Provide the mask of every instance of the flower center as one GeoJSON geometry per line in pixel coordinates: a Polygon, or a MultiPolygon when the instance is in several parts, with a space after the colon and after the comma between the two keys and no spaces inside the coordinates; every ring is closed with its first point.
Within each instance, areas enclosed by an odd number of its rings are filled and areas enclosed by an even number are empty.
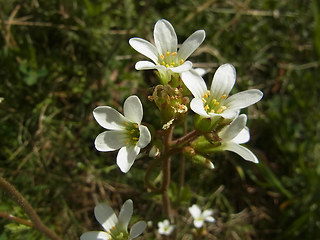
{"type": "Polygon", "coordinates": [[[124,122],[125,127],[126,129],[127,135],[126,144],[131,145],[136,145],[139,139],[140,135],[139,125],[136,123],[128,122],[124,122]]]}
{"type": "Polygon", "coordinates": [[[208,92],[203,96],[202,100],[204,104],[204,108],[207,113],[213,113],[220,114],[227,109],[227,107],[223,105],[223,103],[227,96],[225,94],[220,97],[222,98],[218,99],[217,99],[212,96],[210,96],[210,91],[206,91],[208,92]]]}
{"type": "Polygon", "coordinates": [[[160,55],[158,60],[158,64],[161,65],[162,65],[168,68],[169,67],[175,67],[180,65],[184,63],[184,60],[182,59],[178,59],[177,52],[169,52],[169,51],[160,55]]]}
{"type": "Polygon", "coordinates": [[[116,226],[112,227],[107,233],[112,237],[109,239],[116,240],[127,240],[129,237],[129,235],[125,229],[121,228],[118,227],[120,226],[116,226]]]}

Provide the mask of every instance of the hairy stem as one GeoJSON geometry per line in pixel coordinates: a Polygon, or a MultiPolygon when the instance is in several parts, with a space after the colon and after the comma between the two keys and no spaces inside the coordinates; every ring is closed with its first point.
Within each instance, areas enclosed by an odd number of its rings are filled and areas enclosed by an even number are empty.
{"type": "Polygon", "coordinates": [[[4,190],[4,192],[8,194],[24,211],[29,217],[33,224],[33,227],[44,234],[49,238],[53,240],[62,240],[56,233],[52,231],[45,225],[43,223],[40,218],[32,207],[29,203],[17,190],[17,189],[8,182],[3,178],[0,175],[0,188],[4,190]]]}

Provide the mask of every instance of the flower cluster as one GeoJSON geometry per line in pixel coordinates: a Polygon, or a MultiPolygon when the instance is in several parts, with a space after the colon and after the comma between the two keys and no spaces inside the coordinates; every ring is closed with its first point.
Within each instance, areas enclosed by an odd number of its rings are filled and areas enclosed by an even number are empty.
{"type": "MultiPolygon", "coordinates": [[[[167,20],[162,19],[156,22],[154,29],[154,44],[141,38],[131,38],[128,43],[137,51],[153,61],[138,61],[135,65],[136,70],[146,70],[155,69],[161,83],[154,88],[148,99],[154,102],[159,112],[160,130],[152,125],[152,136],[147,126],[142,124],[143,108],[140,99],[134,95],[127,98],[124,103],[123,114],[109,106],[100,106],[94,109],[93,116],[100,125],[107,130],[98,135],[95,140],[96,149],[103,152],[119,150],[117,155],[116,162],[122,172],[127,173],[142,150],[145,152],[144,157],[156,158],[163,162],[162,177],[166,178],[158,192],[162,193],[163,204],[166,204],[167,215],[170,215],[170,206],[167,191],[170,181],[170,163],[172,155],[181,153],[190,158],[192,162],[203,165],[211,169],[214,167],[209,158],[212,153],[219,151],[232,151],[248,161],[258,163],[258,158],[247,148],[242,145],[250,140],[249,130],[246,126],[247,118],[246,114],[240,114],[240,110],[260,101],[264,94],[260,90],[252,89],[229,95],[236,81],[236,71],[232,64],[227,63],[220,66],[215,73],[209,91],[202,75],[206,72],[202,69],[194,69],[192,62],[186,59],[201,45],[205,38],[205,30],[197,30],[183,42],[179,48],[176,34],[174,28],[167,20]],[[175,139],[174,130],[180,127],[190,119],[189,108],[194,112],[192,129],[183,136],[175,139]]],[[[109,204],[97,204],[94,212],[97,219],[106,231],[88,232],[81,236],[81,240],[98,239],[131,239],[140,235],[147,225],[143,222],[139,222],[132,226],[130,233],[126,230],[132,214],[132,200],[127,200],[122,207],[118,219],[109,204]]],[[[202,212],[199,206],[193,205],[189,209],[195,227],[200,228],[204,226],[204,222],[214,222],[213,211],[209,209],[202,212]]],[[[158,234],[163,235],[171,235],[176,227],[167,219],[158,223],[158,234]]],[[[147,181],[150,174],[145,178],[146,184],[153,185],[147,181]]],[[[151,187],[156,190],[156,185],[151,187]]]]}

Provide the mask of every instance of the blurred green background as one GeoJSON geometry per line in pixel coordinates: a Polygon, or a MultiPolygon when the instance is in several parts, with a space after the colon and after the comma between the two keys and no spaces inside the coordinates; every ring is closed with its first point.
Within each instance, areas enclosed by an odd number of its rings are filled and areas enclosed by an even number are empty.
{"type": "MultiPolygon", "coordinates": [[[[82,232],[100,229],[93,216],[93,209],[96,203],[103,201],[111,203],[116,210],[128,198],[133,199],[135,218],[153,222],[153,228],[148,228],[141,239],[155,239],[156,223],[164,218],[161,214],[161,201],[158,195],[147,192],[142,179],[150,159],[137,160],[128,174],[124,175],[115,164],[116,153],[98,153],[93,146],[94,139],[103,129],[93,120],[92,111],[98,105],[111,105],[120,111],[125,97],[136,93],[144,103],[144,121],[159,126],[154,111],[154,105],[146,100],[152,91],[152,86],[159,84],[152,71],[135,71],[134,62],[146,58],[132,50],[128,43],[129,38],[136,37],[152,40],[154,23],[161,18],[165,18],[173,24],[181,44],[195,30],[204,29],[207,35],[203,45],[189,58],[198,67],[203,67],[210,72],[204,77],[209,84],[218,65],[228,62],[234,64],[237,70],[237,81],[233,91],[237,92],[251,88],[258,88],[264,92],[263,100],[243,112],[248,114],[252,140],[247,145],[259,158],[260,164],[256,165],[246,162],[235,154],[225,153],[213,156],[212,160],[216,167],[213,171],[199,166],[193,167],[187,162],[185,197],[178,202],[175,194],[178,175],[176,160],[173,164],[173,183],[170,189],[173,202],[178,212],[184,217],[187,212],[187,207],[196,202],[203,207],[213,208],[217,223],[208,225],[208,239],[319,239],[320,233],[320,136],[319,85],[320,27],[320,5],[319,1],[295,0],[242,0],[199,0],[154,0],[104,0],[99,1],[81,0],[29,0],[25,1],[1,0],[0,5],[0,95],[3,99],[0,105],[0,174],[14,185],[32,204],[45,223],[65,239],[78,239],[82,232]]],[[[47,239],[35,230],[0,218],[0,239],[47,239]]],[[[27,218],[20,208],[0,190],[0,212],[5,212],[23,218],[27,218]]],[[[177,239],[191,239],[190,226],[180,228],[177,239]]]]}

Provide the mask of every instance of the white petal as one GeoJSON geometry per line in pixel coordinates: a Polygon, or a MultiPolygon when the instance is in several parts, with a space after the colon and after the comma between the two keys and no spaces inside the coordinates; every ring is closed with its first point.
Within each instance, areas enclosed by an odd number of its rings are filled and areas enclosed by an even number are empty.
{"type": "Polygon", "coordinates": [[[259,101],[263,97],[263,93],[259,90],[255,89],[252,89],[244,91],[234,94],[225,100],[224,104],[227,108],[234,109],[241,109],[249,106],[259,101]]]}
{"type": "Polygon", "coordinates": [[[245,114],[241,114],[240,116],[233,121],[230,125],[223,128],[219,134],[219,137],[222,138],[222,142],[227,142],[232,140],[233,139],[245,128],[247,120],[247,116],[245,114]]]}
{"type": "Polygon", "coordinates": [[[139,38],[132,38],[129,40],[129,44],[138,52],[151,59],[152,60],[156,63],[158,62],[158,54],[157,49],[154,45],[147,41],[143,39],[139,38]]]}
{"type": "Polygon", "coordinates": [[[138,70],[146,70],[155,69],[156,67],[157,66],[153,63],[149,61],[140,61],[135,64],[135,69],[138,70]]]}
{"type": "Polygon", "coordinates": [[[204,221],[202,220],[194,220],[193,222],[195,227],[197,228],[201,228],[203,225],[204,221]]]}
{"type": "Polygon", "coordinates": [[[253,163],[257,163],[259,162],[256,156],[247,148],[240,145],[236,143],[231,142],[227,142],[227,143],[221,145],[221,148],[224,150],[232,151],[232,152],[236,153],[242,157],[244,159],[248,161],[255,162],[253,163]]]}
{"type": "Polygon", "coordinates": [[[180,75],[182,80],[186,86],[191,92],[195,98],[202,98],[207,91],[207,87],[205,82],[201,76],[195,71],[193,70],[191,70],[181,73],[181,75],[180,75]]]}
{"type": "Polygon", "coordinates": [[[94,209],[94,214],[97,220],[103,227],[106,231],[110,230],[111,228],[115,226],[118,221],[118,220],[113,210],[108,204],[104,203],[99,203],[94,209]]]}
{"type": "Polygon", "coordinates": [[[103,127],[110,130],[119,130],[124,129],[124,125],[125,119],[123,115],[114,109],[108,106],[99,106],[93,110],[93,113],[94,117],[99,124],[103,127]]]}
{"type": "Polygon", "coordinates": [[[204,108],[204,106],[202,100],[199,98],[196,98],[192,99],[192,100],[190,104],[190,108],[196,113],[204,117],[208,118],[212,117],[211,116],[207,114],[204,108]]]}
{"type": "Polygon", "coordinates": [[[205,219],[213,214],[213,210],[209,209],[205,210],[204,210],[202,214],[202,215],[205,219]]]}
{"type": "Polygon", "coordinates": [[[130,239],[136,238],[137,237],[143,233],[147,225],[146,226],[146,222],[142,221],[140,221],[136,223],[131,227],[130,234],[130,239]]]}
{"type": "Polygon", "coordinates": [[[140,151],[140,148],[136,146],[129,146],[131,147],[125,146],[127,147],[122,147],[119,151],[117,157],[117,164],[119,167],[121,171],[125,173],[129,171],[134,162],[135,158],[136,158],[140,151]]]}
{"type": "Polygon", "coordinates": [[[105,152],[106,151],[113,151],[119,149],[127,144],[125,143],[126,137],[126,135],[125,130],[123,131],[106,131],[98,135],[95,140],[94,145],[95,143],[95,148],[99,151],[105,152]]]}
{"type": "Polygon", "coordinates": [[[205,218],[205,221],[210,222],[215,222],[215,219],[211,216],[209,216],[205,218]]]}
{"type": "Polygon", "coordinates": [[[80,236],[80,240],[109,240],[111,237],[108,233],[100,231],[92,231],[84,233],[80,236]]]}
{"type": "Polygon", "coordinates": [[[189,212],[192,216],[194,218],[198,218],[201,214],[201,209],[195,204],[192,205],[192,206],[188,208],[189,212]]]}
{"type": "Polygon", "coordinates": [[[151,135],[147,127],[142,125],[141,124],[139,128],[140,132],[140,135],[138,143],[137,141],[137,146],[141,148],[144,148],[145,147],[150,143],[151,139],[151,135]]]}
{"type": "Polygon", "coordinates": [[[178,58],[181,59],[185,60],[186,59],[199,47],[205,38],[205,31],[203,30],[198,30],[188,37],[183,43],[181,47],[178,52],[178,58]]]}
{"type": "Polygon", "coordinates": [[[240,109],[231,109],[227,108],[227,110],[226,110],[220,114],[219,115],[224,118],[227,119],[234,119],[238,116],[240,111],[238,110],[240,109]]]}
{"type": "Polygon", "coordinates": [[[211,86],[211,95],[213,95],[216,99],[220,99],[222,95],[224,95],[228,96],[230,92],[233,87],[236,80],[236,72],[234,67],[230,64],[222,64],[217,70],[214,75],[213,80],[211,86]]]}
{"type": "Polygon", "coordinates": [[[155,44],[159,54],[163,54],[167,52],[176,52],[177,50],[177,37],[175,31],[173,27],[167,20],[163,19],[160,20],[159,19],[155,25],[154,32],[154,36],[155,44]]]}
{"type": "Polygon", "coordinates": [[[119,215],[119,223],[123,228],[123,229],[127,230],[128,224],[132,216],[133,210],[133,203],[131,199],[128,199],[123,205],[121,208],[119,215]]]}
{"type": "Polygon", "coordinates": [[[180,73],[191,70],[192,66],[192,63],[190,61],[186,61],[181,65],[176,67],[170,68],[169,69],[174,72],[176,73],[180,73]]]}
{"type": "Polygon", "coordinates": [[[197,72],[197,74],[199,74],[201,76],[205,75],[207,72],[208,71],[203,68],[196,68],[193,70],[197,72]]]}
{"type": "Polygon", "coordinates": [[[142,105],[140,100],[137,96],[133,95],[133,96],[128,97],[124,103],[124,115],[126,118],[132,122],[139,124],[140,124],[143,116],[143,112],[142,105]]]}
{"type": "Polygon", "coordinates": [[[239,144],[242,144],[248,142],[250,139],[250,133],[248,128],[246,126],[245,128],[241,130],[239,134],[234,138],[233,137],[232,142],[239,144]]]}

